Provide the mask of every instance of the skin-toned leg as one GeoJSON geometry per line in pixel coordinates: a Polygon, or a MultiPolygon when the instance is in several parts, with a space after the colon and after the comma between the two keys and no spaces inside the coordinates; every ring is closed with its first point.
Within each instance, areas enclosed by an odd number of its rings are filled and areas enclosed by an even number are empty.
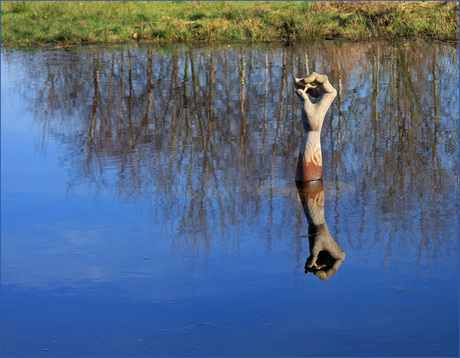
{"type": "Polygon", "coordinates": [[[302,103],[302,117],[301,115],[304,131],[300,148],[295,180],[300,182],[307,181],[312,181],[322,179],[323,175],[322,170],[322,157],[320,135],[323,122],[326,114],[337,94],[336,90],[330,83],[327,76],[318,74],[314,72],[310,76],[301,79],[295,78],[295,91],[302,103]],[[313,98],[311,101],[309,95],[313,98]]]}

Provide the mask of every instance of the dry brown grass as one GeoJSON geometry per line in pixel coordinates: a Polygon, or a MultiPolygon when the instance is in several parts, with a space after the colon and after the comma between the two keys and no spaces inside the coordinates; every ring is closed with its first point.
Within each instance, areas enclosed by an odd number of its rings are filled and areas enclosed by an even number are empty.
{"type": "Polygon", "coordinates": [[[73,44],[99,42],[123,42],[132,41],[157,42],[220,41],[230,42],[289,41],[304,41],[340,38],[352,40],[360,40],[376,38],[412,38],[458,40],[459,1],[335,1],[307,2],[273,1],[242,2],[238,1],[206,2],[104,2],[48,2],[9,1],[2,3],[2,45],[27,45],[41,43],[73,44]]]}

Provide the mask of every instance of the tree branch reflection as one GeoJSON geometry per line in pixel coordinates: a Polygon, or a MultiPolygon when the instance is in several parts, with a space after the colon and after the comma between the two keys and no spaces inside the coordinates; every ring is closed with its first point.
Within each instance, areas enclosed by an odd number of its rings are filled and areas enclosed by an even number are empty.
{"type": "MultiPolygon", "coordinates": [[[[178,245],[206,249],[213,246],[212,237],[223,236],[224,246],[230,250],[238,246],[239,230],[266,222],[268,234],[261,239],[269,250],[274,242],[286,235],[286,228],[298,219],[297,207],[283,207],[286,196],[293,200],[298,193],[289,189],[296,164],[300,124],[297,104],[286,79],[303,75],[306,68],[327,69],[330,80],[338,90],[338,100],[331,105],[330,116],[323,124],[324,181],[333,181],[335,214],[328,225],[336,231],[340,230],[341,244],[355,248],[379,245],[386,248],[388,257],[399,256],[395,246],[424,247],[419,260],[442,260],[441,249],[451,239],[436,233],[449,225],[451,212],[458,211],[458,201],[450,195],[458,190],[458,48],[444,44],[420,46],[378,43],[338,44],[327,42],[314,47],[268,47],[244,48],[237,46],[198,48],[93,48],[64,52],[47,52],[25,65],[32,83],[40,84],[36,90],[16,94],[26,99],[43,133],[43,149],[51,138],[63,147],[60,160],[68,171],[69,189],[80,187],[96,197],[105,192],[121,201],[150,203],[153,223],[164,223],[178,245]],[[423,225],[423,238],[407,235],[432,218],[436,218],[432,226],[423,225]],[[375,227],[370,235],[365,222],[372,222],[375,227]],[[432,206],[433,201],[444,204],[432,206]]],[[[295,249],[300,259],[303,248],[300,244],[295,249]]]]}

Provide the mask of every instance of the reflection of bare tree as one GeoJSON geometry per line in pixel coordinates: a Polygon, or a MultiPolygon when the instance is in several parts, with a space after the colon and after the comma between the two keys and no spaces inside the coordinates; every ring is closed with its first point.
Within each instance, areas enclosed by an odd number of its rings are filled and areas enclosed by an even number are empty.
{"type": "Polygon", "coordinates": [[[66,53],[44,52],[38,56],[40,71],[35,66],[37,60],[27,64],[31,81],[45,85],[37,91],[17,94],[28,98],[43,130],[45,142],[51,136],[60,141],[63,147],[62,163],[69,169],[69,189],[85,184],[96,196],[104,190],[125,201],[152,201],[152,220],[165,223],[179,216],[178,224],[167,229],[177,234],[177,244],[208,248],[213,245],[212,238],[218,233],[228,239],[228,247],[238,246],[231,241],[245,224],[249,225],[262,216],[266,208],[271,208],[268,241],[282,237],[285,224],[297,216],[295,207],[278,210],[276,199],[287,193],[279,188],[279,183],[290,182],[295,167],[300,125],[294,94],[285,79],[302,76],[308,66],[320,72],[327,68],[330,81],[338,89],[338,99],[331,105],[330,115],[322,127],[323,144],[324,180],[335,182],[335,213],[347,212],[361,223],[372,221],[377,227],[370,236],[365,225],[348,220],[344,215],[336,215],[329,224],[340,231],[341,243],[357,247],[382,244],[390,257],[396,255],[395,245],[418,247],[421,242],[427,259],[433,260],[449,239],[436,233],[454,219],[442,210],[458,211],[458,201],[450,193],[458,191],[458,53],[456,46],[440,45],[336,44],[328,43],[314,47],[244,49],[235,47],[197,49],[129,48],[114,49],[94,48],[66,53]],[[406,235],[420,225],[424,227],[423,238],[406,235]],[[348,183],[358,194],[350,195],[340,183],[348,183]],[[422,224],[428,221],[434,223],[432,228],[422,224]],[[432,207],[433,199],[441,204],[432,207]],[[414,220],[401,220],[409,215],[414,220]],[[437,99],[443,98],[442,107],[437,99]]]}
{"type": "Polygon", "coordinates": [[[336,243],[329,232],[324,215],[324,192],[322,179],[316,181],[302,182],[296,181],[299,196],[309,225],[308,234],[310,254],[305,265],[305,273],[313,273],[324,280],[337,273],[338,270],[345,258],[345,253],[336,243]]]}

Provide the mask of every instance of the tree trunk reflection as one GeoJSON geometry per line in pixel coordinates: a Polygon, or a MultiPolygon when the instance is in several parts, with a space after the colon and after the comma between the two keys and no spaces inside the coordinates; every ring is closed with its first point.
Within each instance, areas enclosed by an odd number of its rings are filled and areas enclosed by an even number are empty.
{"type": "MultiPolygon", "coordinates": [[[[234,46],[201,49],[152,47],[117,50],[104,48],[76,51],[64,66],[54,60],[51,52],[42,56],[40,71],[31,66],[29,75],[34,82],[43,83],[43,89],[23,96],[29,97],[38,122],[43,127],[43,142],[51,136],[63,143],[70,166],[69,188],[84,184],[96,195],[106,190],[124,201],[152,200],[152,220],[166,222],[180,216],[179,227],[170,227],[177,245],[209,249],[213,246],[213,233],[225,237],[227,249],[237,248],[240,242],[232,242],[241,228],[265,217],[270,229],[263,241],[269,247],[281,237],[286,226],[296,227],[301,224],[296,207],[279,210],[280,200],[287,197],[295,204],[297,195],[293,177],[299,140],[300,117],[291,87],[287,85],[294,76],[306,76],[308,69],[325,72],[338,93],[323,126],[322,142],[325,190],[330,190],[334,201],[334,215],[329,222],[332,234],[340,244],[355,247],[383,245],[389,257],[399,256],[393,249],[397,244],[420,247],[419,258],[434,260],[446,238],[434,235],[435,229],[446,225],[445,206],[458,213],[458,48],[450,45],[393,45],[380,43],[342,44],[325,43],[314,46],[245,48],[234,46]],[[404,235],[428,220],[434,228],[425,228],[423,238],[404,235]],[[376,227],[371,234],[366,224],[371,215],[376,227]],[[453,192],[457,192],[457,202],[443,202],[453,192]],[[401,220],[410,216],[417,220],[401,220]]],[[[299,259],[307,247],[299,241],[296,249],[299,259]]]]}

